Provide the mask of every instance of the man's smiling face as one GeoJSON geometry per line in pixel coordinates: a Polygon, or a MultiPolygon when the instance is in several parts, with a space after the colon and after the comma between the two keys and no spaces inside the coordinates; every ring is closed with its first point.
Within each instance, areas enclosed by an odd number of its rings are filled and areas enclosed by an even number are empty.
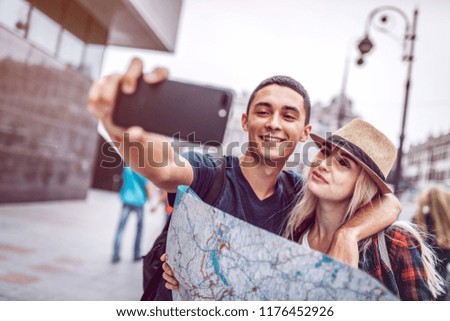
{"type": "Polygon", "coordinates": [[[293,152],[298,141],[304,142],[308,137],[312,126],[304,124],[306,116],[303,97],[298,93],[290,88],[273,84],[262,88],[256,94],[249,108],[249,114],[242,114],[242,123],[243,129],[249,133],[249,141],[252,147],[252,152],[257,154],[257,156],[272,162],[286,161],[293,152]]]}

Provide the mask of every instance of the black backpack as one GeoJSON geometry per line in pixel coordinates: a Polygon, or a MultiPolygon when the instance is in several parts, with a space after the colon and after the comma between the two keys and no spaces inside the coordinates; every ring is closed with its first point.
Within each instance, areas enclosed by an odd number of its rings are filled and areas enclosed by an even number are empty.
{"type": "MultiPolygon", "coordinates": [[[[162,265],[160,258],[166,251],[166,245],[168,229],[170,222],[171,215],[164,228],[161,233],[155,241],[151,250],[143,258],[143,284],[144,292],[140,300],[143,301],[153,301],[155,298],[160,281],[161,281],[163,272],[162,265]]],[[[225,159],[218,164],[217,168],[219,169],[216,173],[215,182],[211,187],[207,194],[202,199],[204,202],[213,206],[216,204],[223,192],[226,180],[226,168],[225,159]]],[[[293,181],[291,181],[285,171],[281,171],[281,178],[284,190],[284,191],[291,195],[295,193],[295,187],[293,181]]],[[[173,204],[175,194],[169,194],[169,202],[173,204]]]]}

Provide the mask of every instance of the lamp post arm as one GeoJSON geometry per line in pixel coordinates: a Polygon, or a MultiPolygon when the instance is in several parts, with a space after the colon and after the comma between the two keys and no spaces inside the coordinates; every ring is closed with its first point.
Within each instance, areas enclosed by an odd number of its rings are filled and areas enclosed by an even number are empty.
{"type": "Polygon", "coordinates": [[[392,6],[382,6],[373,10],[369,15],[366,21],[366,34],[368,34],[369,29],[371,25],[373,18],[378,14],[384,11],[392,11],[398,13],[404,19],[406,26],[406,30],[410,29],[409,28],[409,20],[405,13],[401,10],[396,7],[392,6]]]}

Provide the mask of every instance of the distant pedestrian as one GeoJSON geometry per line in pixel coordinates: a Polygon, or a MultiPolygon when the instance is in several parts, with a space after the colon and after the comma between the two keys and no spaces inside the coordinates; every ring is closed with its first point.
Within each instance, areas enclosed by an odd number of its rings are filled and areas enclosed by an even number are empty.
{"type": "MultiPolygon", "coordinates": [[[[417,211],[413,218],[413,222],[419,225],[422,230],[426,233],[428,242],[434,249],[439,260],[437,266],[437,270],[444,280],[450,280],[447,267],[450,263],[450,191],[440,187],[434,187],[425,190],[419,198],[417,211]]],[[[446,288],[446,293],[440,295],[436,300],[444,300],[448,299],[449,291],[449,285],[447,281],[446,288]]]]}
{"type": "Polygon", "coordinates": [[[133,211],[137,214],[137,223],[134,247],[134,261],[139,261],[141,258],[140,248],[143,226],[144,205],[148,199],[150,199],[152,195],[152,185],[149,180],[133,171],[130,167],[125,166],[123,172],[123,184],[120,193],[120,197],[123,203],[123,205],[118,227],[116,233],[114,242],[112,263],[116,263],[120,261],[120,251],[123,233],[125,227],[130,214],[133,211]]]}

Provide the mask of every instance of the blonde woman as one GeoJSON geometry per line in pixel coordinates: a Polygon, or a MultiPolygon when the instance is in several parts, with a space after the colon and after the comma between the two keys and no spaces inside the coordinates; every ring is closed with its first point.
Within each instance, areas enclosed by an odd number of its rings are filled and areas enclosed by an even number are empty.
{"type": "MultiPolygon", "coordinates": [[[[442,187],[437,186],[428,189],[421,194],[418,203],[418,209],[413,218],[413,222],[416,223],[427,236],[427,242],[432,245],[437,254],[438,260],[437,270],[445,281],[448,277],[447,265],[450,264],[450,191],[442,187]]],[[[445,292],[436,299],[441,300],[446,300],[449,290],[447,282],[445,292]]]]}
{"type": "MultiPolygon", "coordinates": [[[[373,202],[384,194],[391,192],[385,180],[396,159],[396,148],[387,137],[367,122],[357,119],[337,131],[326,140],[314,134],[310,136],[320,148],[311,168],[306,175],[307,181],[290,216],[284,235],[298,242],[303,246],[326,253],[331,245],[334,233],[353,216],[358,209],[373,202]]],[[[396,223],[384,231],[359,243],[360,256],[359,267],[381,282],[402,300],[434,300],[442,290],[442,280],[435,270],[435,256],[412,225],[396,223]]]]}

